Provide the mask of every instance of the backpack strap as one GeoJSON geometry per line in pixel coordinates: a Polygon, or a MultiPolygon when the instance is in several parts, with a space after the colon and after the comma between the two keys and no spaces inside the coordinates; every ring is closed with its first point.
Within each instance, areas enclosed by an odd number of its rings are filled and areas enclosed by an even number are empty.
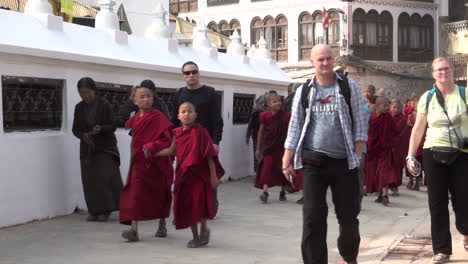
{"type": "Polygon", "coordinates": [[[351,90],[349,85],[349,81],[347,77],[345,76],[340,75],[341,79],[339,78],[337,79],[338,81],[340,92],[343,96],[348,107],[350,117],[352,126],[354,129],[354,118],[351,103],[351,90]]]}
{"type": "Polygon", "coordinates": [[[307,79],[307,80],[303,85],[301,93],[301,103],[304,110],[304,112],[309,107],[309,103],[308,98],[311,88],[310,85],[312,81],[311,79],[307,79]]]}
{"type": "Polygon", "coordinates": [[[436,88],[432,88],[428,93],[426,99],[426,114],[428,113],[429,105],[436,91],[436,88]]]}
{"type": "Polygon", "coordinates": [[[467,112],[467,116],[468,114],[468,105],[466,101],[466,92],[465,87],[461,86],[458,86],[459,88],[460,95],[465,105],[467,112]]]}

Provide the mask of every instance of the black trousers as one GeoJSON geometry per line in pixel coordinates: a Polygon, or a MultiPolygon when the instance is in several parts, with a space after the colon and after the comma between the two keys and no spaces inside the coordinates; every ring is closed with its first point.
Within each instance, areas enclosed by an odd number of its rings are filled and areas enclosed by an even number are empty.
{"type": "Polygon", "coordinates": [[[328,264],[327,235],[327,222],[328,208],[326,200],[326,196],[329,185],[330,186],[336,214],[339,224],[338,250],[343,259],[348,262],[356,261],[358,254],[360,240],[358,215],[360,211],[360,187],[357,169],[349,170],[347,159],[335,159],[324,156],[320,167],[307,162],[303,157],[304,162],[303,193],[303,223],[302,250],[303,262],[306,264],[328,264]]]}
{"type": "Polygon", "coordinates": [[[468,154],[462,153],[454,163],[449,166],[441,165],[435,162],[432,156],[432,151],[426,148],[423,152],[424,169],[427,179],[429,208],[431,217],[431,230],[432,242],[434,254],[442,253],[452,255],[452,240],[450,230],[450,223],[448,206],[449,200],[449,191],[456,220],[456,229],[463,235],[468,235],[468,154]]]}

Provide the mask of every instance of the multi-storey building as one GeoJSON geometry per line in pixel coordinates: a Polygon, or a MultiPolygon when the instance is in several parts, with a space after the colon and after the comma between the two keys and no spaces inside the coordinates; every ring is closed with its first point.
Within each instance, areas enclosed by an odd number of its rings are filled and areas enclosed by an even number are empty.
{"type": "Polygon", "coordinates": [[[239,30],[242,38],[242,42],[249,46],[256,44],[261,36],[265,38],[274,58],[287,71],[302,71],[302,76],[290,74],[293,78],[307,76],[311,72],[308,60],[312,46],[323,42],[331,45],[336,55],[342,55],[342,58],[338,60],[345,69],[364,86],[371,82],[382,88],[387,88],[391,97],[404,97],[416,88],[424,89],[431,84],[430,74],[427,70],[427,63],[440,54],[439,37],[442,28],[438,26],[442,10],[448,10],[448,0],[421,0],[417,1],[391,0],[332,0],[326,1],[304,0],[170,0],[170,12],[204,23],[211,29],[226,35],[230,34],[235,30],[239,30]],[[322,25],[324,8],[332,20],[325,30],[322,25]]]}
{"type": "Polygon", "coordinates": [[[455,67],[455,77],[457,84],[467,87],[467,74],[468,52],[468,0],[450,0],[450,6],[446,20],[447,23],[443,25],[443,29],[445,30],[447,38],[443,38],[447,40],[446,53],[450,58],[455,67]]]}

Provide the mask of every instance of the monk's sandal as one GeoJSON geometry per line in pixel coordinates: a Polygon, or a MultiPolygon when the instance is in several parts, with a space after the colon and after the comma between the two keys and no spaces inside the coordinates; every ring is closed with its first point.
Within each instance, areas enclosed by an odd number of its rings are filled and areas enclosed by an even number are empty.
{"type": "Polygon", "coordinates": [[[263,203],[267,203],[269,194],[267,193],[269,192],[264,192],[260,195],[259,199],[260,197],[260,199],[263,203]]]}

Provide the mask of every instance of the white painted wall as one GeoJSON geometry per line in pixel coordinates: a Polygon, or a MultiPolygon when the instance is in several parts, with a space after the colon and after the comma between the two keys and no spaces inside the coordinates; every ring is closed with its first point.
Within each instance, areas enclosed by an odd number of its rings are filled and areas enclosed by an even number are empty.
{"type": "MultiPolygon", "coordinates": [[[[0,10],[0,24],[9,24],[0,40],[0,74],[4,75],[62,79],[65,83],[63,97],[64,109],[62,130],[58,131],[18,132],[5,133],[0,126],[0,193],[0,227],[71,213],[77,207],[85,208],[82,190],[79,162],[79,141],[71,133],[74,107],[80,100],[76,87],[78,80],[85,76],[92,77],[95,81],[129,85],[135,85],[145,79],[153,79],[158,86],[175,89],[184,85],[179,67],[187,60],[195,60],[200,66],[202,82],[223,92],[223,110],[224,128],[223,139],[220,146],[220,159],[226,171],[226,177],[239,178],[253,173],[251,146],[246,146],[244,136],[246,125],[232,125],[233,106],[232,99],[234,93],[244,93],[260,95],[273,88],[285,96],[287,84],[292,82],[277,65],[266,60],[251,59],[250,63],[243,63],[240,57],[233,57],[223,54],[213,57],[200,50],[173,47],[174,42],[164,40],[156,41],[129,36],[128,44],[117,43],[110,32],[64,23],[63,32],[49,30],[44,22],[33,17],[15,12],[0,10]]],[[[122,161],[121,172],[125,181],[128,168],[130,138],[124,130],[119,129],[116,133],[122,161]]],[[[3,124],[3,114],[0,114],[0,124],[3,124]]]]}

